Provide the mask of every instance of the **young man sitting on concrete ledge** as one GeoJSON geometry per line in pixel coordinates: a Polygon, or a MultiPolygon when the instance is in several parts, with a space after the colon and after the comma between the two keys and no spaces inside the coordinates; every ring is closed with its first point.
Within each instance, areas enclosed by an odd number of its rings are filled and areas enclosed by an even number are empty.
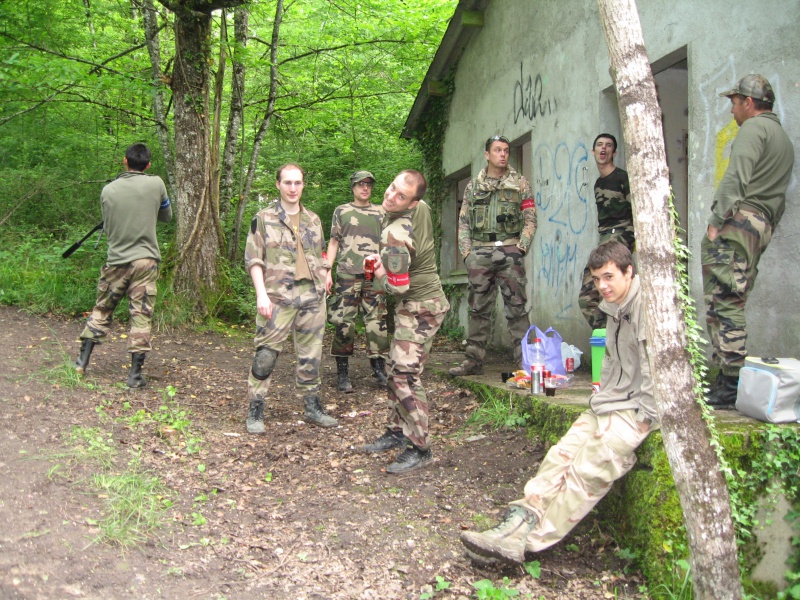
{"type": "Polygon", "coordinates": [[[647,355],[643,301],[639,278],[633,271],[631,253],[622,243],[611,241],[598,246],[590,255],[588,264],[594,282],[602,297],[600,308],[608,315],[606,351],[602,371],[600,392],[590,397],[590,408],[580,416],[561,440],[547,452],[535,477],[527,482],[522,499],[512,502],[502,522],[486,532],[464,531],[461,540],[473,561],[484,565],[500,561],[513,564],[523,564],[526,550],[536,552],[546,549],[561,540],[609,491],[613,483],[627,473],[636,462],[635,450],[658,424],[647,355]]]}

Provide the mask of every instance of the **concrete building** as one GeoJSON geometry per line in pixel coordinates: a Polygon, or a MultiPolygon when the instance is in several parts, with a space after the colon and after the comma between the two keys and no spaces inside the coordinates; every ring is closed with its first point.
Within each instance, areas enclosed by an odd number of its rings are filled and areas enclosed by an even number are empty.
{"type": "MultiPolygon", "coordinates": [[[[598,174],[590,149],[596,133],[611,131],[620,142],[615,163],[625,169],[625,152],[606,46],[595,0],[461,0],[408,118],[403,136],[412,137],[424,119],[432,97],[442,93],[449,76],[454,84],[443,143],[443,167],[451,192],[441,205],[443,234],[440,270],[445,283],[466,285],[466,274],[456,244],[456,222],[464,186],[484,166],[483,143],[490,135],[502,134],[512,141],[512,164],[531,181],[537,204],[539,226],[528,261],[530,317],[542,329],[553,325],[567,341],[588,353],[590,331],[578,308],[577,297],[586,260],[598,237],[593,185],[598,174]]],[[[717,96],[749,72],[761,73],[771,81],[777,97],[775,111],[797,149],[800,145],[800,0],[766,0],[760,4],[734,3],[724,0],[660,2],[656,0],[638,0],[639,14],[661,104],[670,177],[681,222],[693,258],[689,265],[691,290],[704,325],[700,247],[716,186],[725,170],[730,145],[739,130],[729,111],[730,102],[717,96]]],[[[748,349],[752,355],[800,356],[800,209],[797,166],[787,196],[787,209],[760,264],[758,281],[747,305],[748,349]]],[[[507,346],[510,342],[504,326],[495,328],[494,346],[507,346]]],[[[460,321],[466,326],[466,302],[461,302],[460,321]]],[[[505,323],[499,302],[496,322],[505,323]]]]}

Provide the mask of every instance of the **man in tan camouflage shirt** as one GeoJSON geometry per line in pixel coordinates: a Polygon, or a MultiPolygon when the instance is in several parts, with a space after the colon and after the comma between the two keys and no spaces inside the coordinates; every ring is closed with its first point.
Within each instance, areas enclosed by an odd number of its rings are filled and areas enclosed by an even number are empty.
{"type": "Polygon", "coordinates": [[[325,283],[329,275],[330,264],[323,254],[324,237],[320,218],[300,203],[304,187],[304,172],[296,164],[285,164],[278,169],[276,186],[280,192],[280,198],[256,214],[251,223],[245,251],[245,264],[255,287],[257,299],[256,334],[254,343],[256,350],[248,380],[249,413],[246,424],[248,433],[261,434],[265,432],[263,417],[265,398],[269,388],[271,374],[287,337],[292,331],[297,355],[296,386],[304,398],[305,408],[304,418],[309,422],[324,427],[334,427],[338,422],[324,412],[319,395],[320,381],[319,370],[325,321],[325,283]]]}
{"type": "Polygon", "coordinates": [[[429,434],[429,405],[421,377],[435,335],[442,323],[450,306],[443,292],[437,269],[434,247],[434,237],[430,209],[421,198],[426,191],[427,183],[423,175],[414,169],[399,173],[384,194],[383,207],[387,214],[381,236],[380,253],[366,257],[375,260],[375,277],[378,285],[396,297],[395,330],[389,354],[388,377],[389,421],[386,432],[374,442],[363,447],[362,452],[378,453],[397,448],[405,448],[386,469],[388,473],[399,474],[424,466],[432,461],[429,434]]]}
{"type": "MultiPolygon", "coordinates": [[[[359,170],[350,177],[353,198],[351,202],[339,206],[334,210],[327,253],[329,261],[337,264],[335,289],[328,302],[328,322],[335,327],[331,347],[331,355],[336,358],[339,390],[349,394],[354,391],[349,376],[349,359],[354,353],[355,323],[360,308],[366,331],[367,353],[370,359],[374,379],[379,386],[385,387],[387,383],[384,358],[388,354],[389,343],[386,322],[386,304],[384,291],[376,286],[374,280],[366,281],[364,274],[364,257],[378,252],[384,210],[381,206],[369,203],[375,181],[373,174],[365,170],[359,170]]],[[[325,287],[330,294],[333,287],[330,271],[325,287]]]]}
{"type": "Polygon", "coordinates": [[[449,369],[452,376],[479,375],[482,371],[498,287],[502,294],[507,322],[513,345],[515,365],[521,365],[521,341],[528,331],[529,319],[526,309],[527,297],[527,283],[524,259],[532,243],[537,225],[534,199],[529,182],[508,165],[510,148],[508,140],[502,136],[493,136],[485,142],[486,167],[465,188],[458,224],[458,245],[468,270],[469,288],[468,302],[469,308],[468,335],[464,361],[457,367],[449,369]]]}

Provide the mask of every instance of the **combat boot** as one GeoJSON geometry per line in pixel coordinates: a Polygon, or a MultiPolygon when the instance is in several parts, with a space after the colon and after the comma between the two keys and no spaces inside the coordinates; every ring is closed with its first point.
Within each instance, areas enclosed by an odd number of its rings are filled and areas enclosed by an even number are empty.
{"type": "Polygon", "coordinates": [[[249,413],[246,422],[247,432],[253,434],[261,434],[265,433],[265,428],[263,420],[264,404],[264,400],[262,396],[258,395],[255,399],[250,399],[249,413]]]}
{"type": "Polygon", "coordinates": [[[483,364],[471,359],[465,359],[460,365],[449,370],[450,375],[455,377],[458,376],[481,375],[483,374],[483,364]]]}
{"type": "Polygon", "coordinates": [[[128,387],[133,388],[137,388],[146,386],[146,380],[142,374],[141,371],[145,358],[146,354],[142,352],[131,353],[131,365],[129,375],[127,382],[128,387]]]}
{"type": "Polygon", "coordinates": [[[76,372],[79,374],[84,374],[89,362],[91,354],[96,343],[96,340],[83,338],[81,344],[80,353],[74,364],[76,372]]]}
{"type": "Polygon", "coordinates": [[[433,459],[431,449],[423,450],[410,443],[406,448],[395,460],[395,461],[386,468],[386,473],[399,474],[411,471],[429,464],[433,459]]]}
{"type": "Polygon", "coordinates": [[[493,528],[481,533],[470,531],[463,531],[460,537],[462,543],[471,554],[480,555],[482,562],[486,562],[490,559],[498,559],[511,564],[523,564],[527,537],[537,522],[536,515],[519,506],[514,505],[508,510],[502,522],[493,528]]]}
{"type": "Polygon", "coordinates": [[[304,419],[308,422],[327,428],[338,426],[337,420],[326,414],[321,404],[319,396],[315,394],[304,397],[305,407],[304,419]]]}
{"type": "Polygon", "coordinates": [[[709,393],[706,399],[706,403],[710,406],[720,409],[734,409],[737,397],[739,376],[731,376],[721,375],[717,380],[715,387],[709,393]]]}
{"type": "Polygon", "coordinates": [[[387,376],[385,370],[385,360],[381,356],[376,358],[370,358],[370,362],[376,384],[381,387],[386,387],[388,383],[387,376]]]}
{"type": "Polygon", "coordinates": [[[338,384],[337,389],[342,392],[347,393],[351,393],[354,391],[349,378],[349,361],[348,357],[341,357],[337,356],[336,358],[338,379],[338,384]]]}
{"type": "Polygon", "coordinates": [[[369,454],[378,453],[405,446],[407,439],[402,431],[394,431],[388,428],[387,428],[385,433],[375,441],[362,447],[360,452],[369,454]]]}

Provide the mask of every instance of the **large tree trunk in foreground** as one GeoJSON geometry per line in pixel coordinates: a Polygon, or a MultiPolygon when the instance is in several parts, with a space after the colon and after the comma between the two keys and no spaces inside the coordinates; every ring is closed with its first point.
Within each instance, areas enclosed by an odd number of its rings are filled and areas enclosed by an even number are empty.
{"type": "Polygon", "coordinates": [[[222,238],[218,212],[213,192],[213,179],[210,140],[209,95],[209,65],[211,61],[211,11],[242,4],[245,0],[158,0],[175,12],[175,41],[176,49],[172,80],[174,108],[177,233],[177,262],[174,275],[174,283],[177,290],[185,293],[196,302],[201,314],[206,308],[203,301],[204,292],[216,290],[218,276],[217,259],[222,238]]]}
{"type": "Polygon", "coordinates": [[[673,244],[675,234],[669,206],[670,191],[661,122],[661,113],[634,0],[598,0],[601,21],[608,47],[612,76],[617,92],[634,207],[634,220],[641,278],[646,301],[646,325],[650,364],[665,448],[681,503],[688,537],[695,598],[713,600],[742,598],[737,556],[737,549],[727,486],[693,390],[695,382],[687,351],[687,333],[677,294],[676,273],[677,259],[673,244]]]}

